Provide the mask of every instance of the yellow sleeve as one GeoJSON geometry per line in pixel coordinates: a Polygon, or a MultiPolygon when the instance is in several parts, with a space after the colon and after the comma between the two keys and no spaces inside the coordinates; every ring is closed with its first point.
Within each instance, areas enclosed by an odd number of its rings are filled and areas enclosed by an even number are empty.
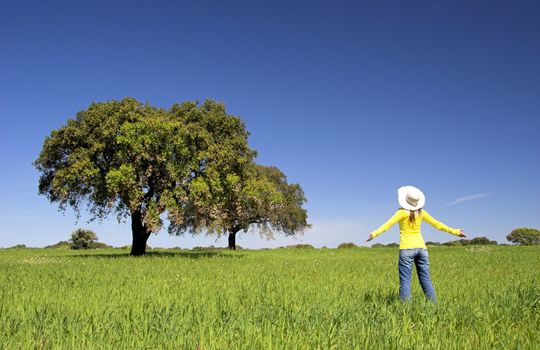
{"type": "Polygon", "coordinates": [[[371,233],[371,236],[374,238],[382,233],[386,231],[405,216],[407,216],[407,211],[403,210],[400,209],[385,223],[376,230],[371,233]]]}
{"type": "Polygon", "coordinates": [[[434,227],[439,230],[444,231],[457,236],[459,235],[460,231],[459,229],[452,228],[447,226],[443,223],[433,218],[427,211],[423,210],[422,213],[422,219],[434,227]]]}

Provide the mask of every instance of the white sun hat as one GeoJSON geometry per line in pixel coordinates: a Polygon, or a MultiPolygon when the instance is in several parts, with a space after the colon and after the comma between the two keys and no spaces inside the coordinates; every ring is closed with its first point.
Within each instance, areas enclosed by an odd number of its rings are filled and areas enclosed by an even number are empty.
{"type": "Polygon", "coordinates": [[[422,208],[425,204],[425,196],[423,192],[417,188],[413,186],[403,186],[398,189],[398,200],[401,207],[407,210],[417,210],[422,208]]]}

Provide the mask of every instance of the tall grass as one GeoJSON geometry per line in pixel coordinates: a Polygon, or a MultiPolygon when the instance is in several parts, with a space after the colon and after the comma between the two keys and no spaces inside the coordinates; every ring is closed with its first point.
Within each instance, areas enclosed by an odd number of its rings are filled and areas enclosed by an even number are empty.
{"type": "Polygon", "coordinates": [[[438,299],[438,304],[425,302],[415,276],[413,283],[413,302],[403,304],[398,300],[397,249],[385,248],[324,249],[320,250],[284,249],[256,251],[184,251],[154,252],[144,257],[134,258],[119,250],[81,251],[30,249],[0,251],[0,348],[15,349],[97,348],[114,349],[140,348],[201,349],[354,349],[379,348],[392,349],[537,348],[540,343],[540,290],[539,277],[540,247],[491,247],[435,247],[430,249],[431,272],[438,299]]]}

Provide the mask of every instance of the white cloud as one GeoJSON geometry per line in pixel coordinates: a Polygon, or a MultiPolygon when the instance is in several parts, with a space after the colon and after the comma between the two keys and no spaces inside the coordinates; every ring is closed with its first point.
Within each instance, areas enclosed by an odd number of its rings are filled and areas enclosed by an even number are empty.
{"type": "Polygon", "coordinates": [[[449,203],[446,204],[448,205],[454,205],[470,201],[475,200],[486,197],[491,195],[491,193],[479,193],[477,194],[476,194],[460,197],[453,201],[449,203]]]}

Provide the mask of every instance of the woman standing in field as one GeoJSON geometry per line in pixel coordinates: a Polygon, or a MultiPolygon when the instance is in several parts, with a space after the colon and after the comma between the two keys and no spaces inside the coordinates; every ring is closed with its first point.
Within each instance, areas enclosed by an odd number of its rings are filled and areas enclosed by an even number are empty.
{"type": "Polygon", "coordinates": [[[425,195],[418,188],[411,186],[405,186],[398,189],[398,200],[401,207],[397,211],[389,220],[376,230],[369,235],[367,242],[371,240],[387,230],[396,223],[399,222],[400,230],[400,249],[398,265],[400,284],[400,297],[403,301],[410,299],[410,283],[412,275],[413,261],[416,266],[419,281],[426,297],[432,301],[436,300],[435,292],[432,285],[429,270],[429,259],[427,249],[421,234],[420,228],[422,221],[425,221],[434,227],[438,229],[460,237],[465,237],[463,230],[451,228],[431,217],[428,212],[422,209],[425,203],[425,195]]]}

